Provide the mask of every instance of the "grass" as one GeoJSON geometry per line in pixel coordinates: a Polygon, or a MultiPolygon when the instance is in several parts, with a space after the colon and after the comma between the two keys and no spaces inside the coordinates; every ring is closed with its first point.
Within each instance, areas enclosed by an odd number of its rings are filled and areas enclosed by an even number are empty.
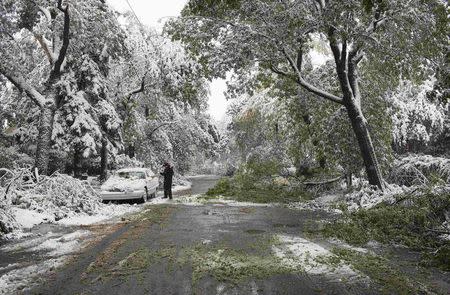
{"type": "Polygon", "coordinates": [[[151,264],[159,263],[166,258],[172,265],[174,263],[176,254],[176,249],[173,245],[162,249],[153,250],[146,248],[141,248],[127,256],[127,257],[119,262],[116,268],[116,270],[124,271],[143,270],[147,269],[151,264]]]}
{"type": "Polygon", "coordinates": [[[362,253],[354,250],[341,248],[333,248],[331,252],[335,255],[315,259],[321,262],[333,266],[337,266],[343,263],[349,264],[355,269],[368,276],[373,281],[379,285],[380,291],[384,294],[428,294],[429,292],[428,288],[419,282],[417,276],[413,279],[409,277],[402,272],[394,265],[385,258],[380,256],[366,253],[362,253]]]}
{"type": "Polygon", "coordinates": [[[263,279],[278,274],[294,273],[300,271],[284,265],[280,259],[271,252],[271,247],[278,242],[272,235],[263,235],[252,243],[247,245],[247,249],[235,249],[222,245],[199,245],[189,248],[183,249],[179,262],[185,264],[190,264],[192,267],[192,281],[194,286],[203,278],[210,276],[219,282],[236,285],[250,279],[263,279]]]}
{"type": "Polygon", "coordinates": [[[302,187],[293,187],[286,185],[276,183],[272,178],[264,180],[260,180],[248,175],[241,175],[231,178],[221,178],[214,187],[208,190],[206,195],[202,197],[206,200],[216,199],[218,197],[222,197],[242,202],[267,203],[287,203],[303,201],[310,199],[311,197],[302,187]]]}
{"type": "Polygon", "coordinates": [[[340,219],[326,225],[321,233],[328,237],[335,237],[350,244],[359,246],[364,245],[373,240],[386,244],[401,244],[413,249],[422,251],[427,255],[424,255],[427,264],[437,266],[445,270],[450,270],[450,265],[448,256],[449,250],[448,242],[446,243],[439,238],[439,233],[432,230],[442,224],[445,220],[445,212],[450,211],[450,195],[443,195],[425,194],[408,201],[407,205],[391,205],[381,204],[373,208],[367,210],[361,209],[354,212],[350,212],[344,211],[344,216],[340,219]]]}

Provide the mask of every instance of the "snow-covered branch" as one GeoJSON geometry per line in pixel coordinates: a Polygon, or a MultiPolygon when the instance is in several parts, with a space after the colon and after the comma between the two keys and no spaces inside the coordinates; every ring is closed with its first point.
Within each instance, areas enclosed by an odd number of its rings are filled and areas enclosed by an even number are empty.
{"type": "Polygon", "coordinates": [[[51,66],[53,64],[56,58],[56,55],[50,50],[48,42],[43,35],[34,34],[35,39],[37,40],[39,44],[42,48],[48,59],[51,66]]]}
{"type": "Polygon", "coordinates": [[[8,71],[3,64],[0,64],[0,73],[3,75],[13,84],[21,91],[25,92],[36,105],[40,107],[43,107],[45,103],[45,99],[44,96],[39,93],[35,88],[25,81],[25,80],[22,76],[13,74],[8,71]]]}
{"type": "Polygon", "coordinates": [[[125,95],[125,97],[129,99],[132,95],[140,93],[144,91],[145,89],[145,78],[146,74],[144,74],[143,79],[142,77],[141,83],[139,87],[132,90],[125,95]]]}
{"type": "Polygon", "coordinates": [[[177,123],[177,121],[173,121],[169,122],[164,122],[159,125],[153,129],[150,133],[147,134],[148,138],[151,138],[154,133],[159,129],[167,125],[171,125],[177,123]]]}

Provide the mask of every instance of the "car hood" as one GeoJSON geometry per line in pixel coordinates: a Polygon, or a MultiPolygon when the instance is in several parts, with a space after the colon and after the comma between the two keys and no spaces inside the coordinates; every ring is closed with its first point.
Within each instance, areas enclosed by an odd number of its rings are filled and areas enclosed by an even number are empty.
{"type": "Polygon", "coordinates": [[[143,190],[145,186],[145,180],[143,179],[134,179],[136,180],[122,178],[113,176],[108,179],[101,187],[102,192],[103,191],[112,191],[116,190],[118,191],[139,190],[143,190]]]}

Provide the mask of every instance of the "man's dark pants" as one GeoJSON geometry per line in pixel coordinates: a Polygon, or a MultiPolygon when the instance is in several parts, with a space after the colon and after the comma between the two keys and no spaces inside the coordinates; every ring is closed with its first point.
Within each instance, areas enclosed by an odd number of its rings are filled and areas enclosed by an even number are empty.
{"type": "Polygon", "coordinates": [[[169,187],[164,187],[164,198],[170,197],[168,198],[171,199],[172,199],[172,191],[171,186],[169,187]]]}

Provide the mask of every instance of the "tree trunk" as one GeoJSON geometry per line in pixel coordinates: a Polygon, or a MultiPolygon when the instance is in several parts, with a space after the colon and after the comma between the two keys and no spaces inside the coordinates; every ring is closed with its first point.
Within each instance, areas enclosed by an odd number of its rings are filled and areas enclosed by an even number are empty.
{"type": "Polygon", "coordinates": [[[40,116],[38,128],[38,134],[36,154],[35,165],[38,169],[39,173],[45,175],[49,172],[48,170],[49,158],[51,146],[51,138],[53,127],[54,111],[53,104],[47,103],[41,107],[40,112],[40,116]]]}
{"type": "Polygon", "coordinates": [[[135,156],[135,147],[134,143],[130,143],[132,144],[129,144],[128,149],[128,155],[130,158],[134,158],[135,156]]]}
{"type": "Polygon", "coordinates": [[[340,49],[332,38],[330,45],[334,54],[338,78],[343,95],[343,103],[346,109],[355,135],[360,149],[369,183],[376,186],[383,191],[383,179],[380,170],[370,134],[368,128],[367,122],[361,110],[361,96],[359,88],[359,77],[358,77],[356,53],[352,51],[348,54],[347,47],[347,40],[343,41],[340,49]]]}
{"type": "Polygon", "coordinates": [[[79,149],[75,148],[74,152],[73,163],[73,167],[74,177],[77,178],[81,178],[81,161],[82,157],[81,153],[79,149]]]}
{"type": "Polygon", "coordinates": [[[357,139],[361,154],[364,162],[365,168],[369,183],[376,186],[381,189],[383,189],[383,180],[381,174],[370,134],[368,128],[367,122],[363,115],[361,110],[355,103],[353,99],[352,101],[346,103],[346,107],[349,118],[355,135],[357,139]]]}
{"type": "Polygon", "coordinates": [[[347,189],[348,190],[350,190],[352,186],[352,174],[353,173],[349,172],[345,174],[345,178],[347,189]]]}
{"type": "Polygon", "coordinates": [[[101,163],[100,180],[102,181],[106,180],[107,176],[107,169],[108,161],[107,156],[108,158],[107,142],[108,144],[107,139],[105,133],[102,138],[101,157],[101,163]]]}

